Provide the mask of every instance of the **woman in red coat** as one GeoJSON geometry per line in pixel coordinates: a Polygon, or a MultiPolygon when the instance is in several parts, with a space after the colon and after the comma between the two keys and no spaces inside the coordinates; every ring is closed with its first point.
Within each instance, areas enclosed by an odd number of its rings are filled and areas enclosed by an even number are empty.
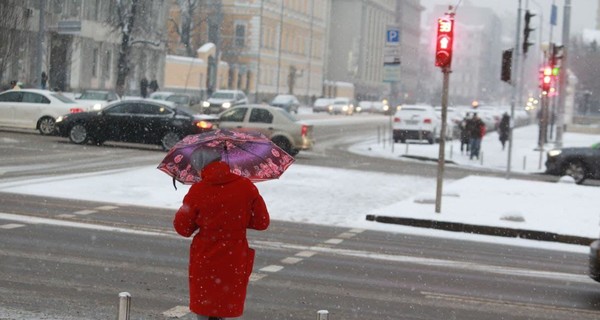
{"type": "Polygon", "coordinates": [[[253,266],[254,250],[249,247],[246,236],[246,228],[264,230],[269,226],[270,217],[263,199],[255,186],[249,179],[231,173],[228,163],[217,161],[206,165],[201,172],[202,181],[192,185],[174,219],[174,229],[182,236],[189,237],[197,230],[190,247],[189,276],[190,310],[199,315],[198,319],[238,317],[243,313],[247,287],[253,266]]]}

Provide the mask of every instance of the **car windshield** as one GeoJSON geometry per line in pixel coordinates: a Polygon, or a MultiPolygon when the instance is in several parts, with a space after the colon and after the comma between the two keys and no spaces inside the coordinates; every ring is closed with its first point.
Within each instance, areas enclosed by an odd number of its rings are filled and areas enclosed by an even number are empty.
{"type": "Polygon", "coordinates": [[[293,99],[293,97],[289,96],[278,96],[274,98],[272,102],[274,104],[287,103],[292,101],[293,99]]]}
{"type": "Polygon", "coordinates": [[[77,99],[82,100],[108,100],[108,97],[109,93],[107,92],[87,91],[82,93],[80,97],[77,99]]]}
{"type": "Polygon", "coordinates": [[[59,93],[51,93],[50,95],[55,98],[59,100],[64,103],[76,103],[75,101],[59,93]]]}
{"type": "Polygon", "coordinates": [[[150,98],[156,100],[165,100],[171,95],[169,94],[159,94],[155,93],[151,95],[150,98]]]}
{"type": "Polygon", "coordinates": [[[348,104],[348,101],[340,100],[336,101],[335,100],[334,104],[339,105],[344,105],[348,104]]]}
{"type": "Polygon", "coordinates": [[[211,98],[218,99],[234,99],[235,96],[234,93],[219,92],[215,92],[211,97],[211,98]]]}

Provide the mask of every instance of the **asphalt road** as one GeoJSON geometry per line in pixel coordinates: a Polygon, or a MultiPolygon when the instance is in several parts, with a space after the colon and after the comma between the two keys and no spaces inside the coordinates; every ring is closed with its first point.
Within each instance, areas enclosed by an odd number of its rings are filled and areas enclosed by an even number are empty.
{"type": "MultiPolygon", "coordinates": [[[[600,319],[600,285],[587,278],[587,255],[393,233],[274,221],[268,232],[253,232],[249,234],[251,244],[258,252],[243,319],[315,319],[317,310],[328,309],[332,319],[600,319]]],[[[165,319],[169,316],[193,319],[185,310],[187,302],[187,259],[189,240],[177,237],[171,229],[172,212],[168,210],[0,193],[0,319],[114,319],[117,313],[118,293],[126,290],[132,294],[131,319],[165,319]]],[[[70,144],[66,139],[12,131],[0,131],[0,181],[12,181],[29,177],[47,176],[156,164],[165,155],[157,148],[114,144],[82,147],[70,144]]],[[[318,144],[314,151],[299,154],[297,162],[301,164],[430,176],[436,176],[435,165],[384,160],[352,155],[344,152],[344,146],[376,127],[380,120],[356,116],[357,121],[347,125],[323,125],[315,128],[318,144]]],[[[473,172],[457,168],[447,168],[446,173],[453,178],[473,172]]]]}

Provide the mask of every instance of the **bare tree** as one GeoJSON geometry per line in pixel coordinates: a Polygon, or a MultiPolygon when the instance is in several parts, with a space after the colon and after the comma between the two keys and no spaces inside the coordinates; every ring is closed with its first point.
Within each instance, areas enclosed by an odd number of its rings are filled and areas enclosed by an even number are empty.
{"type": "Polygon", "coordinates": [[[198,0],[177,0],[177,4],[180,10],[179,23],[173,18],[170,19],[174,27],[175,31],[179,37],[180,43],[184,45],[187,56],[192,57],[196,55],[195,50],[191,42],[191,37],[192,33],[196,27],[194,21],[195,14],[198,7],[198,0]]]}
{"type": "Polygon", "coordinates": [[[26,13],[26,8],[16,4],[21,1],[8,0],[0,1],[0,84],[4,82],[10,63],[10,58],[18,54],[19,47],[22,43],[22,40],[20,36],[27,24],[26,13]]]}

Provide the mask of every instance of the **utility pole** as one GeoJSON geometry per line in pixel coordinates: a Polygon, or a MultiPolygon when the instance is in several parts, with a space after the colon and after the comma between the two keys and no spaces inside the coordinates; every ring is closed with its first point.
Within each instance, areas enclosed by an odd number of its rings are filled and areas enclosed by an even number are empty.
{"type": "Polygon", "coordinates": [[[310,91],[311,87],[312,61],[313,55],[312,57],[313,44],[314,26],[313,28],[314,22],[314,4],[315,0],[311,0],[310,10],[311,14],[310,21],[310,37],[309,42],[308,61],[307,76],[307,80],[306,97],[307,105],[311,105],[310,91]]]}
{"type": "Polygon", "coordinates": [[[280,14],[279,36],[278,51],[278,60],[277,75],[276,94],[279,94],[280,86],[281,64],[282,39],[283,37],[283,20],[284,4],[284,0],[279,0],[281,1],[280,14]]]}
{"type": "Polygon", "coordinates": [[[263,24],[264,4],[264,0],[261,0],[260,5],[259,39],[258,47],[257,52],[257,66],[255,86],[255,97],[254,102],[259,104],[259,88],[261,63],[261,53],[263,45],[263,24]]]}
{"type": "Polygon", "coordinates": [[[519,47],[520,43],[521,23],[522,9],[522,0],[518,0],[518,8],[516,28],[515,45],[515,49],[513,53],[512,60],[512,72],[511,78],[512,78],[511,107],[510,119],[509,132],[509,143],[508,152],[507,169],[506,178],[510,180],[511,170],[512,153],[513,141],[513,132],[514,124],[515,108],[517,97],[517,87],[520,83],[520,79],[517,79],[517,73],[520,57],[520,51],[519,47]]]}
{"type": "Polygon", "coordinates": [[[558,115],[557,121],[556,136],[555,147],[559,148],[562,147],[562,143],[564,126],[564,120],[565,104],[567,91],[566,88],[567,83],[568,53],[568,48],[570,33],[570,22],[571,0],[565,0],[564,9],[563,24],[562,41],[563,49],[562,53],[561,70],[559,74],[559,99],[557,115],[558,115]]]}
{"type": "Polygon", "coordinates": [[[37,37],[36,51],[36,55],[34,73],[33,79],[35,88],[41,88],[41,75],[43,66],[43,56],[44,40],[45,18],[45,12],[46,0],[39,0],[39,27],[37,37]]]}

